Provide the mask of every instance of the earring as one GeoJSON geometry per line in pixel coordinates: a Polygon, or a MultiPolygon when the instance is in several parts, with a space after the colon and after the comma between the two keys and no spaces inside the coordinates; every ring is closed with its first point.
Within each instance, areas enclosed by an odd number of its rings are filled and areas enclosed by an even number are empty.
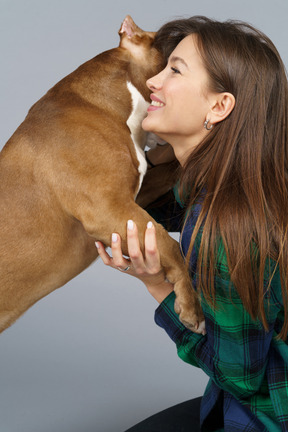
{"type": "Polygon", "coordinates": [[[204,123],[204,128],[209,131],[210,130],[213,128],[213,124],[212,123],[210,127],[208,127],[209,120],[206,120],[204,123]]]}

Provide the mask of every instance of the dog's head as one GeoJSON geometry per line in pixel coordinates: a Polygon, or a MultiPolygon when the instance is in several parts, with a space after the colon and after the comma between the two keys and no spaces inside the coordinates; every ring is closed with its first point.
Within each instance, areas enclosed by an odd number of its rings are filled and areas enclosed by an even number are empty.
{"type": "Polygon", "coordinates": [[[155,46],[154,41],[155,40],[156,32],[145,31],[138,27],[130,16],[128,14],[123,22],[119,31],[120,39],[119,47],[127,52],[130,57],[131,69],[131,73],[133,74],[133,78],[137,83],[137,87],[141,86],[141,92],[148,100],[150,92],[146,86],[146,80],[159,72],[164,66],[163,56],[155,46]]]}

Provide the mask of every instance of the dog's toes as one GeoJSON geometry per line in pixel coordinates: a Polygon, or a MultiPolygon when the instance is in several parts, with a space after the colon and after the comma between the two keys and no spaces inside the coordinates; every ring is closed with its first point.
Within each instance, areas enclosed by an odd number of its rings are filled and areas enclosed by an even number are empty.
{"type": "Polygon", "coordinates": [[[205,320],[204,320],[200,322],[197,332],[199,334],[206,335],[206,331],[205,320]]]}
{"type": "Polygon", "coordinates": [[[177,298],[174,303],[174,309],[177,314],[180,315],[181,311],[180,305],[177,300],[177,298]]]}
{"type": "Polygon", "coordinates": [[[179,314],[179,318],[183,325],[193,332],[199,334],[205,335],[206,333],[204,316],[201,310],[199,313],[195,313],[191,308],[188,310],[182,308],[177,300],[175,300],[174,307],[175,313],[179,314]]]}
{"type": "Polygon", "coordinates": [[[189,322],[182,318],[182,320],[180,315],[180,320],[185,327],[186,327],[193,332],[199,334],[206,335],[205,322],[204,320],[199,323],[198,319],[194,321],[194,323],[189,322]]]}

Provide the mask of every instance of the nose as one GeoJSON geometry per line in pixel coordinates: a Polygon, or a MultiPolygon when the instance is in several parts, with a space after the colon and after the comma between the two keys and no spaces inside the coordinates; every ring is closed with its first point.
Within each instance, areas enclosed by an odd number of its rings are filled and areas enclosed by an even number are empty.
{"type": "Polygon", "coordinates": [[[150,78],[146,81],[146,84],[150,91],[153,91],[161,89],[162,85],[161,72],[156,75],[150,78]]]}

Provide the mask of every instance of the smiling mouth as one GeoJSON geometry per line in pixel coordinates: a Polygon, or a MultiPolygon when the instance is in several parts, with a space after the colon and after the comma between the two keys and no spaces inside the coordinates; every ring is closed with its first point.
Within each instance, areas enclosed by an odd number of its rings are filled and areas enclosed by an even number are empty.
{"type": "Polygon", "coordinates": [[[158,101],[152,100],[150,105],[153,106],[157,107],[161,107],[164,106],[164,103],[158,101]]]}

